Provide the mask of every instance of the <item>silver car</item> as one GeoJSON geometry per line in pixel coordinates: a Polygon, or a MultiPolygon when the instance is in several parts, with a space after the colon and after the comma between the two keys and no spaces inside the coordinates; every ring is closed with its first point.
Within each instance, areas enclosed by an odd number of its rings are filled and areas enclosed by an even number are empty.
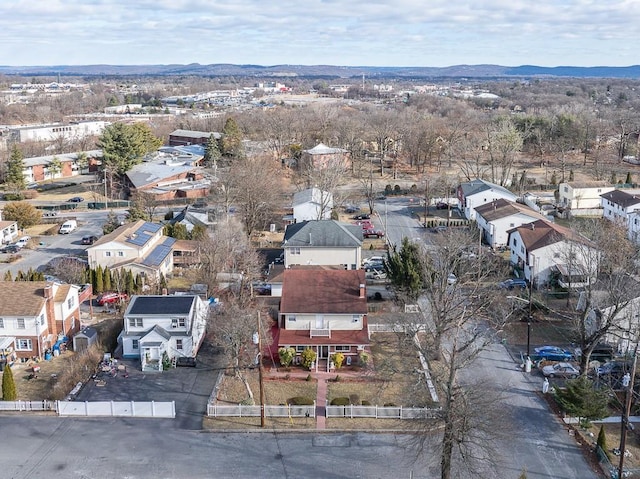
{"type": "Polygon", "coordinates": [[[560,377],[575,379],[579,376],[580,372],[577,368],[570,363],[562,362],[561,362],[543,367],[542,372],[544,376],[549,378],[560,377]]]}

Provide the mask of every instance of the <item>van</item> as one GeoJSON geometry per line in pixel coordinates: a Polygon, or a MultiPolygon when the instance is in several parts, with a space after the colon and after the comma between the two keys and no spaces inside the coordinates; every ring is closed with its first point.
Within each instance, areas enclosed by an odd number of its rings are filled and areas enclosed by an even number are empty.
{"type": "Polygon", "coordinates": [[[77,228],[77,224],[76,220],[69,220],[64,222],[61,226],[59,230],[59,234],[68,234],[75,230],[77,228]]]}

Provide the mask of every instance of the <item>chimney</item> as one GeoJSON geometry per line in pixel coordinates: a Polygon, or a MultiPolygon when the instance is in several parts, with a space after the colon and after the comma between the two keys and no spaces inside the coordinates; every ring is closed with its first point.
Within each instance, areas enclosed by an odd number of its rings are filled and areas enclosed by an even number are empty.
{"type": "Polygon", "coordinates": [[[45,307],[46,321],[49,332],[53,335],[57,336],[59,332],[57,326],[55,315],[54,292],[54,288],[52,284],[47,284],[44,288],[45,307]]]}
{"type": "Polygon", "coordinates": [[[531,227],[531,230],[534,230],[535,228],[535,227],[534,223],[530,223],[531,227]]]}
{"type": "Polygon", "coordinates": [[[360,284],[359,287],[359,298],[365,298],[365,284],[360,284]]]}

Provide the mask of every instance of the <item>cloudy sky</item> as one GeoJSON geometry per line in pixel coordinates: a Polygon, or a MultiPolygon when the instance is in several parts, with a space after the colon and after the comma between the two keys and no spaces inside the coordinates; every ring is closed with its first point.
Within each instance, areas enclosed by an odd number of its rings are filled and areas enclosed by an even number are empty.
{"type": "Polygon", "coordinates": [[[0,0],[0,65],[24,66],[31,65],[222,63],[271,65],[281,64],[372,66],[442,66],[489,63],[510,66],[529,64],[544,66],[622,66],[639,64],[640,0],[279,0],[79,0],[0,0]]]}

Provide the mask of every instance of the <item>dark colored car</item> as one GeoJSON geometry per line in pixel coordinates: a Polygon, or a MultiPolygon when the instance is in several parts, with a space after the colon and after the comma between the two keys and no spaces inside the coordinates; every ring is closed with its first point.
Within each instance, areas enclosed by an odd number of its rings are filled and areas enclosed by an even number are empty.
{"type": "Polygon", "coordinates": [[[9,253],[14,254],[20,251],[21,248],[15,245],[8,245],[6,246],[0,250],[0,252],[5,253],[9,253]]]}
{"type": "Polygon", "coordinates": [[[449,208],[449,204],[444,202],[438,202],[436,205],[436,209],[440,210],[447,209],[449,208]]]}
{"type": "Polygon", "coordinates": [[[97,236],[84,236],[81,241],[82,244],[85,245],[92,245],[98,240],[97,236]]]}
{"type": "Polygon", "coordinates": [[[361,214],[354,216],[353,220],[354,219],[357,220],[368,220],[370,219],[370,215],[368,214],[361,214]]]}
{"type": "Polygon", "coordinates": [[[535,353],[541,360],[558,361],[568,361],[573,359],[574,355],[572,352],[568,351],[556,346],[542,346],[534,349],[535,353]]]}
{"type": "Polygon", "coordinates": [[[501,289],[506,289],[510,290],[517,289],[523,289],[521,290],[527,289],[527,282],[523,279],[514,278],[516,279],[509,279],[501,282],[497,285],[501,289]]]}
{"type": "Polygon", "coordinates": [[[597,368],[597,376],[621,376],[627,372],[630,372],[632,368],[632,363],[629,361],[610,361],[597,368]]]}
{"type": "Polygon", "coordinates": [[[124,301],[128,298],[127,294],[121,293],[110,292],[108,293],[103,293],[98,296],[96,300],[97,304],[101,306],[109,304],[114,304],[119,302],[124,301]]]}
{"type": "Polygon", "coordinates": [[[79,203],[84,201],[84,198],[77,196],[75,197],[70,198],[67,200],[68,202],[79,203]]]}
{"type": "Polygon", "coordinates": [[[178,357],[176,360],[176,366],[179,367],[196,367],[197,363],[195,357],[178,357]]]}

